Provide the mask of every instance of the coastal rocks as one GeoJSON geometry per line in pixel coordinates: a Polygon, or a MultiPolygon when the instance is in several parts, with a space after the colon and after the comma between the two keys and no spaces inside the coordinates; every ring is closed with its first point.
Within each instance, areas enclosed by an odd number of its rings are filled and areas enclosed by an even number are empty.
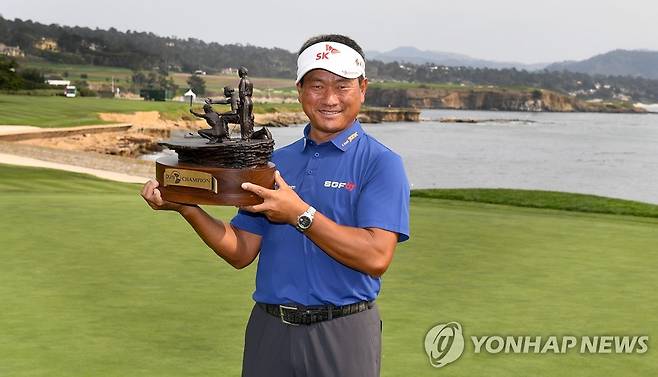
{"type": "Polygon", "coordinates": [[[35,138],[18,141],[19,144],[30,145],[53,148],[64,150],[72,150],[92,152],[111,155],[130,157],[136,157],[141,155],[148,154],[162,150],[162,147],[158,145],[158,142],[169,135],[170,131],[166,130],[132,128],[122,132],[89,132],[79,133],[56,137],[52,137],[47,135],[41,138],[35,138]]]}
{"type": "MultiPolygon", "coordinates": [[[[363,123],[400,122],[416,122],[420,121],[420,110],[409,108],[405,109],[391,108],[364,108],[357,117],[363,123]]],[[[304,112],[281,112],[279,113],[255,114],[255,122],[256,126],[276,127],[287,127],[291,125],[301,124],[305,124],[310,121],[304,112]]]]}
{"type": "Polygon", "coordinates": [[[390,89],[370,87],[366,99],[366,104],[372,106],[384,106],[420,108],[431,109],[489,110],[508,111],[525,111],[536,112],[540,111],[557,112],[644,112],[644,110],[635,107],[604,103],[595,103],[585,102],[568,96],[545,90],[538,90],[482,89],[453,89],[431,88],[390,89]]]}
{"type": "Polygon", "coordinates": [[[357,117],[360,122],[365,123],[397,122],[420,122],[420,110],[414,109],[381,108],[367,108],[361,110],[360,114],[357,117]]]}
{"type": "Polygon", "coordinates": [[[511,119],[499,119],[495,118],[487,119],[463,118],[440,118],[437,122],[444,123],[459,123],[474,124],[485,123],[508,124],[528,124],[535,123],[535,121],[527,119],[509,118],[511,119]]]}
{"type": "Polygon", "coordinates": [[[285,113],[278,113],[256,114],[254,116],[254,121],[256,126],[277,127],[286,127],[290,125],[301,124],[305,124],[309,122],[309,120],[305,113],[301,112],[287,112],[285,113]]]}

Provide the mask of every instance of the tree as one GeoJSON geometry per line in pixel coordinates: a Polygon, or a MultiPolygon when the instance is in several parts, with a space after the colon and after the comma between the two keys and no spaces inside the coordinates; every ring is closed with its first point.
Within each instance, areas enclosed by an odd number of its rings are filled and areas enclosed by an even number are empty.
{"type": "Polygon", "coordinates": [[[23,80],[23,89],[34,89],[46,87],[44,83],[45,80],[43,74],[39,70],[32,68],[22,69],[19,74],[23,80]]]}
{"type": "Polygon", "coordinates": [[[195,74],[193,74],[188,78],[187,83],[194,93],[198,96],[200,96],[205,95],[206,91],[206,87],[205,80],[199,76],[195,74]]]}
{"type": "Polygon", "coordinates": [[[20,76],[16,74],[16,69],[17,65],[14,60],[8,60],[0,55],[0,89],[15,90],[21,89],[23,85],[23,80],[20,76]]]}

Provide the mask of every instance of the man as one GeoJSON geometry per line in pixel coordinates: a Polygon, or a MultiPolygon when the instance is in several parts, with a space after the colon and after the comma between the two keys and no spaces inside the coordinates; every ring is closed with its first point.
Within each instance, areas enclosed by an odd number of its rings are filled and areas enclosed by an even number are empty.
{"type": "Polygon", "coordinates": [[[218,99],[206,98],[205,103],[206,105],[219,104],[230,104],[230,111],[219,114],[221,123],[221,129],[215,129],[215,127],[209,130],[202,130],[198,131],[199,135],[209,139],[213,142],[220,142],[224,139],[230,139],[230,134],[228,126],[229,123],[239,123],[240,118],[238,113],[239,103],[239,99],[238,95],[232,87],[225,86],[223,90],[225,99],[218,99]]]}
{"type": "Polygon", "coordinates": [[[230,111],[221,113],[222,118],[226,124],[231,123],[238,124],[240,119],[239,114],[239,101],[240,103],[239,95],[236,93],[234,88],[227,86],[223,87],[224,99],[218,99],[206,98],[205,103],[210,105],[215,104],[230,104],[230,111]]]}
{"type": "Polygon", "coordinates": [[[188,110],[195,116],[205,119],[208,124],[211,128],[197,131],[199,135],[209,140],[210,143],[218,143],[229,138],[229,133],[227,124],[221,115],[214,111],[209,103],[205,103],[203,107],[204,113],[197,113],[192,109],[188,110]]]}
{"type": "Polygon", "coordinates": [[[142,194],[153,209],[167,209],[179,211],[209,246],[236,269],[246,267],[259,255],[254,305],[246,332],[242,376],[378,376],[380,368],[381,328],[379,313],[374,301],[379,292],[380,278],[391,262],[397,242],[409,239],[408,219],[409,187],[400,157],[365,133],[356,119],[365,97],[367,83],[362,49],[352,40],[341,35],[323,35],[309,40],[301,48],[298,59],[297,88],[300,102],[310,120],[301,139],[274,152],[273,159],[279,170],[275,175],[277,188],[273,190],[247,183],[242,187],[264,198],[264,203],[241,208],[229,225],[215,220],[198,207],[169,203],[162,200],[155,181],[145,184],[142,194]]]}
{"type": "Polygon", "coordinates": [[[246,140],[251,138],[254,126],[253,111],[253,102],[252,98],[253,92],[253,85],[247,76],[248,72],[245,67],[240,67],[238,72],[240,79],[238,87],[240,103],[241,133],[241,139],[246,140]]]}

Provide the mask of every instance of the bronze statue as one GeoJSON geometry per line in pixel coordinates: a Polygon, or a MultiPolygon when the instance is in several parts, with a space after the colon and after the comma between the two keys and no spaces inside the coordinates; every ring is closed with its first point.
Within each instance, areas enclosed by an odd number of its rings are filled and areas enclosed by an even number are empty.
{"type": "Polygon", "coordinates": [[[211,128],[197,131],[199,135],[209,140],[209,143],[221,143],[225,140],[231,140],[228,124],[240,124],[241,140],[248,141],[253,139],[268,140],[272,140],[272,135],[264,126],[261,130],[254,132],[253,99],[252,101],[253,89],[253,85],[247,76],[247,69],[241,66],[238,71],[240,78],[238,92],[234,89],[228,86],[224,87],[224,99],[214,99],[209,98],[205,99],[204,113],[198,113],[190,109],[190,112],[200,118],[204,118],[211,128]],[[212,108],[211,104],[230,104],[231,110],[227,112],[219,113],[215,112],[212,108]]]}
{"type": "Polygon", "coordinates": [[[244,140],[250,140],[254,129],[253,105],[252,97],[253,93],[253,85],[247,76],[248,71],[245,67],[241,66],[238,71],[240,79],[239,86],[238,85],[240,102],[240,115],[241,137],[244,140]]]}
{"type": "Polygon", "coordinates": [[[251,139],[255,139],[272,140],[273,138],[271,133],[266,127],[262,127],[261,129],[252,133],[251,139]]]}
{"type": "Polygon", "coordinates": [[[253,101],[252,103],[253,86],[247,76],[247,68],[241,67],[239,71],[240,78],[239,91],[229,86],[224,87],[223,98],[213,99],[207,98],[203,107],[203,114],[190,109],[191,113],[206,120],[211,129],[198,130],[198,135],[184,136],[175,136],[158,144],[176,152],[176,156],[166,156],[156,160],[156,178],[160,184],[163,199],[175,202],[193,204],[210,204],[243,206],[262,203],[263,199],[254,193],[242,189],[241,185],[244,181],[254,183],[263,187],[274,188],[274,173],[277,167],[270,161],[275,143],[270,132],[266,127],[254,132],[253,101]],[[241,138],[230,138],[228,124],[240,124],[241,138]],[[229,111],[217,112],[211,107],[215,104],[231,105],[229,111]]]}
{"type": "Polygon", "coordinates": [[[223,116],[214,111],[209,103],[206,103],[203,107],[204,113],[197,113],[192,109],[188,110],[195,116],[205,119],[208,124],[211,128],[197,131],[199,135],[209,140],[210,143],[220,143],[225,139],[229,139],[228,123],[223,118],[223,116]]]}

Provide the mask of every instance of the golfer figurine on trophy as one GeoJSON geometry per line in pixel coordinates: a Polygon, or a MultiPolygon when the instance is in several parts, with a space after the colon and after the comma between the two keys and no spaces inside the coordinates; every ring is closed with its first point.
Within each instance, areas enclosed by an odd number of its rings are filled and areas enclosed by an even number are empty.
{"type": "Polygon", "coordinates": [[[234,88],[224,87],[224,99],[206,99],[202,113],[190,109],[191,114],[204,119],[211,128],[199,130],[196,137],[175,138],[158,143],[177,152],[177,157],[164,157],[156,160],[156,178],[159,182],[163,198],[170,201],[189,204],[208,204],[241,206],[262,203],[262,198],[241,188],[241,183],[250,182],[265,187],[274,187],[274,176],[275,166],[270,160],[274,145],[271,133],[264,127],[254,133],[253,100],[253,85],[249,79],[246,67],[240,67],[238,72],[240,78],[237,94],[234,88]],[[241,136],[237,138],[230,138],[229,124],[239,124],[241,136]],[[212,104],[221,104],[230,105],[230,111],[219,113],[213,110],[212,104]]]}

